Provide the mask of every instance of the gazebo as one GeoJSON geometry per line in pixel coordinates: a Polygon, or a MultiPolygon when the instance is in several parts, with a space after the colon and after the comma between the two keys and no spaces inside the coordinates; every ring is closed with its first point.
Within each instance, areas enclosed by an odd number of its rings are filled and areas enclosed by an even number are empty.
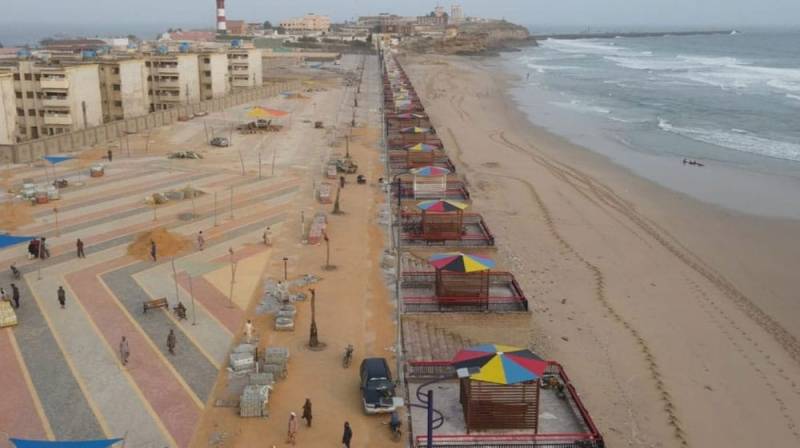
{"type": "Polygon", "coordinates": [[[468,204],[456,201],[446,200],[438,199],[440,200],[429,200],[423,201],[417,204],[417,208],[421,210],[421,220],[419,224],[422,238],[428,241],[459,240],[464,232],[464,211],[468,206],[468,204]]]}
{"type": "Polygon", "coordinates": [[[494,260],[474,255],[469,255],[458,252],[435,254],[428,259],[435,270],[435,294],[440,306],[448,303],[458,305],[462,300],[469,304],[474,304],[478,302],[487,310],[489,303],[489,271],[496,266],[494,260]]]}
{"type": "Polygon", "coordinates": [[[415,168],[410,171],[413,176],[413,198],[434,198],[443,197],[447,188],[447,177],[450,172],[448,169],[434,166],[424,166],[419,168],[415,168]]]}
{"type": "Polygon", "coordinates": [[[529,350],[504,345],[484,344],[462,350],[457,353],[452,362],[460,380],[460,396],[467,432],[478,430],[516,429],[538,431],[540,379],[550,364],[529,350]]]}

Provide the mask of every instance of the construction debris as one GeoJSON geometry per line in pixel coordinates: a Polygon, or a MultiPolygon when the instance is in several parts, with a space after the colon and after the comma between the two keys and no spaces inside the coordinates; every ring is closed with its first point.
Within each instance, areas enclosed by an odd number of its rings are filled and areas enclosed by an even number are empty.
{"type": "Polygon", "coordinates": [[[167,157],[170,159],[203,159],[202,155],[196,152],[192,151],[180,151],[169,153],[167,157]]]}

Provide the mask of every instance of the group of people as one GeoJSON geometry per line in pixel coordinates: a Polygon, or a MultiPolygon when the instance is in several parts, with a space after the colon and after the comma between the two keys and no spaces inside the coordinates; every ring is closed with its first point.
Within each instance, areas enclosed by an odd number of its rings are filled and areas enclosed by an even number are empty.
{"type": "MultiPolygon", "coordinates": [[[[127,366],[129,362],[130,354],[130,349],[129,342],[126,337],[127,336],[122,336],[119,345],[119,353],[120,361],[123,366],[127,366]]],[[[169,333],[167,337],[166,344],[168,352],[172,355],[176,355],[177,338],[174,329],[170,329],[169,333]]]]}
{"type": "MultiPolygon", "coordinates": [[[[298,428],[298,419],[295,412],[291,412],[289,419],[288,426],[287,443],[296,444],[296,439],[298,428]]],[[[342,443],[343,447],[349,448],[353,437],[353,432],[349,422],[345,421],[341,443],[342,443]]],[[[302,419],[306,420],[307,425],[310,429],[312,422],[312,402],[307,398],[302,408],[303,410],[302,419]]]]}
{"type": "Polygon", "coordinates": [[[682,161],[683,165],[697,166],[702,167],[704,166],[704,164],[695,160],[683,158],[682,161]]]}
{"type": "MultiPolygon", "coordinates": [[[[28,244],[27,251],[30,259],[38,258],[42,259],[46,259],[50,257],[50,252],[47,243],[46,237],[39,237],[31,240],[28,244]]],[[[76,254],[78,258],[86,258],[84,247],[84,243],[80,238],[76,238],[76,254]]]]}

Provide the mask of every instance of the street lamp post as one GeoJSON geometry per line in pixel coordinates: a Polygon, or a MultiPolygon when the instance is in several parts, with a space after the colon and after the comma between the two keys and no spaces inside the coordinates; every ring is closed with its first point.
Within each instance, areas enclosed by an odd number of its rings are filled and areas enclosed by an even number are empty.
{"type": "Polygon", "coordinates": [[[283,257],[284,269],[284,281],[288,280],[288,257],[283,257]]]}

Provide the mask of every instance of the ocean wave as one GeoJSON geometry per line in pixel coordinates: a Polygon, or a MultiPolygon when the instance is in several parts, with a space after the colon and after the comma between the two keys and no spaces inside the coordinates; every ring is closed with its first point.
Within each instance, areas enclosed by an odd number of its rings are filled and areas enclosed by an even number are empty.
{"type": "Polygon", "coordinates": [[[674,126],[663,118],[658,118],[658,126],[661,130],[679,135],[694,140],[714,145],[720,147],[773,158],[796,161],[800,161],[800,144],[767,139],[739,129],[728,131],[674,126]]]}
{"type": "Polygon", "coordinates": [[[539,64],[527,63],[526,67],[539,73],[544,73],[548,71],[578,70],[582,67],[571,66],[551,65],[543,65],[539,64]]]}
{"type": "Polygon", "coordinates": [[[610,114],[612,110],[605,108],[588,104],[587,104],[579,100],[572,100],[568,102],[550,102],[550,104],[560,107],[584,113],[598,114],[605,115],[610,114]]]}
{"type": "Polygon", "coordinates": [[[618,45],[614,42],[591,40],[570,40],[548,39],[541,43],[543,47],[563,53],[578,55],[637,55],[646,56],[653,54],[649,51],[636,51],[626,47],[618,45]]]}

